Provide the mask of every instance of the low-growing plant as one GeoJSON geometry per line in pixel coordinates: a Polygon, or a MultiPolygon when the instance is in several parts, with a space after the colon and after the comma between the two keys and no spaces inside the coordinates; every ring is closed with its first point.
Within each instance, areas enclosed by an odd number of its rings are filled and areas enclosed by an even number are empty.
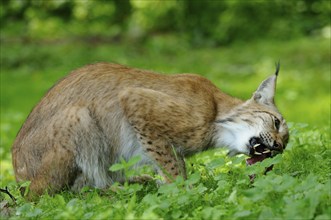
{"type": "MultiPolygon", "coordinates": [[[[73,44],[2,44],[1,56],[2,62],[1,68],[0,161],[0,188],[8,187],[8,191],[16,198],[16,203],[6,194],[0,193],[1,219],[185,219],[331,219],[331,195],[330,191],[331,157],[330,141],[329,40],[314,38],[307,38],[284,42],[267,41],[221,48],[192,50],[186,48],[175,37],[169,40],[153,38],[147,46],[142,48],[129,45],[93,45],[93,54],[90,45],[73,44]],[[156,180],[142,184],[115,183],[107,190],[87,188],[78,193],[67,191],[51,196],[44,194],[37,201],[29,202],[21,196],[20,187],[15,181],[11,163],[10,148],[16,134],[28,113],[34,105],[54,82],[76,67],[99,60],[105,60],[112,61],[142,68],[168,72],[191,72],[202,73],[226,92],[242,97],[254,88],[257,78],[264,78],[267,70],[273,67],[274,57],[281,57],[284,72],[281,73],[276,101],[287,120],[294,121],[290,125],[290,141],[283,154],[248,167],[243,156],[227,157],[227,152],[221,149],[203,152],[186,160],[188,179],[179,178],[170,184],[157,186],[156,180]],[[274,163],[273,169],[264,175],[264,168],[274,163]],[[176,60],[176,65],[163,65],[174,62],[174,56],[176,60]],[[63,59],[63,54],[67,54],[70,59],[63,59]],[[254,182],[249,178],[255,173],[254,182]],[[310,124],[299,124],[301,120],[310,124]]],[[[116,172],[121,171],[128,177],[152,172],[145,168],[137,173],[130,169],[139,159],[119,162],[111,168],[116,172]]]]}
{"type": "MultiPolygon", "coordinates": [[[[241,219],[253,218],[258,219],[329,219],[331,210],[330,195],[330,158],[329,140],[327,135],[298,124],[291,125],[292,143],[284,153],[247,167],[244,156],[227,157],[224,150],[209,151],[188,159],[189,174],[187,181],[179,176],[173,183],[157,186],[154,181],[144,184],[120,184],[116,183],[108,190],[89,189],[77,194],[66,192],[53,196],[43,195],[38,202],[27,202],[18,196],[18,189],[12,184],[10,189],[18,199],[17,203],[14,207],[10,218],[27,218],[84,219],[102,219],[106,218],[135,219],[218,219],[222,218],[241,219]],[[309,148],[302,146],[296,142],[303,137],[303,141],[309,148]],[[274,168],[264,175],[265,168],[273,164],[274,168]],[[254,182],[249,179],[251,174],[255,174],[254,182]]],[[[112,166],[111,171],[117,171],[124,170],[128,178],[136,174],[130,168],[138,162],[140,158],[136,157],[128,161],[123,160],[119,163],[112,166]]],[[[9,201],[7,197],[3,198],[9,201]]]]}

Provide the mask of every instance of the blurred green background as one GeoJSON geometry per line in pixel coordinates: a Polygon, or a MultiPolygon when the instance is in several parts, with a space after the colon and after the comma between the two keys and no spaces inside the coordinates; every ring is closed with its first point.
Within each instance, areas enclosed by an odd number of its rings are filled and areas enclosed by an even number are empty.
{"type": "Polygon", "coordinates": [[[10,169],[10,148],[18,130],[33,107],[53,84],[72,70],[86,64],[103,61],[120,63],[134,67],[165,73],[191,72],[200,74],[210,79],[225,92],[244,99],[249,98],[262,80],[274,72],[276,62],[280,60],[281,68],[277,90],[276,102],[288,122],[307,123],[328,133],[330,126],[330,10],[330,0],[287,0],[253,1],[233,0],[229,1],[157,0],[100,0],[96,1],[78,0],[2,0],[0,13],[1,23],[1,131],[1,150],[2,166],[10,169]]]}

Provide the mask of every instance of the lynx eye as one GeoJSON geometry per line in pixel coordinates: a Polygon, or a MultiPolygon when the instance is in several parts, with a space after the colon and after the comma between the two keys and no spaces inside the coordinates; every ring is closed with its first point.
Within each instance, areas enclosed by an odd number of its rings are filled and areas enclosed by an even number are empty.
{"type": "Polygon", "coordinates": [[[274,125],[277,130],[279,130],[280,126],[280,120],[279,119],[275,117],[274,120],[274,125]]]}

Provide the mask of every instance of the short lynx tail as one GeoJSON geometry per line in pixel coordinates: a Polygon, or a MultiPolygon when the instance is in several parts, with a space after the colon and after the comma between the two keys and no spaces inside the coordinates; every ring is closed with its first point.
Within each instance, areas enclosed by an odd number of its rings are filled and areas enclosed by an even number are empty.
{"type": "Polygon", "coordinates": [[[276,62],[276,70],[275,74],[277,77],[280,69],[280,61],[276,62]]]}

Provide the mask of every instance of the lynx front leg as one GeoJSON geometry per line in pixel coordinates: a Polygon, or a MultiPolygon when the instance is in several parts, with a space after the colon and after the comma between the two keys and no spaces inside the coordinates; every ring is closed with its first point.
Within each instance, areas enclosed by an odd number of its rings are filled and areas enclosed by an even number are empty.
{"type": "Polygon", "coordinates": [[[174,146],[180,145],[179,134],[186,130],[189,130],[187,126],[190,125],[189,120],[185,119],[190,115],[190,108],[184,103],[177,100],[176,98],[155,90],[140,88],[131,88],[122,92],[119,96],[124,113],[132,127],[136,132],[139,140],[145,151],[155,162],[158,165],[160,174],[165,178],[166,182],[170,182],[179,175],[182,175],[186,179],[185,163],[183,157],[174,146]]]}
{"type": "Polygon", "coordinates": [[[174,147],[168,144],[161,140],[157,140],[153,139],[153,140],[140,137],[143,147],[149,156],[157,163],[158,169],[159,174],[163,177],[166,182],[171,182],[176,179],[176,177],[180,175],[186,178],[185,162],[183,156],[177,152],[174,147]]]}

